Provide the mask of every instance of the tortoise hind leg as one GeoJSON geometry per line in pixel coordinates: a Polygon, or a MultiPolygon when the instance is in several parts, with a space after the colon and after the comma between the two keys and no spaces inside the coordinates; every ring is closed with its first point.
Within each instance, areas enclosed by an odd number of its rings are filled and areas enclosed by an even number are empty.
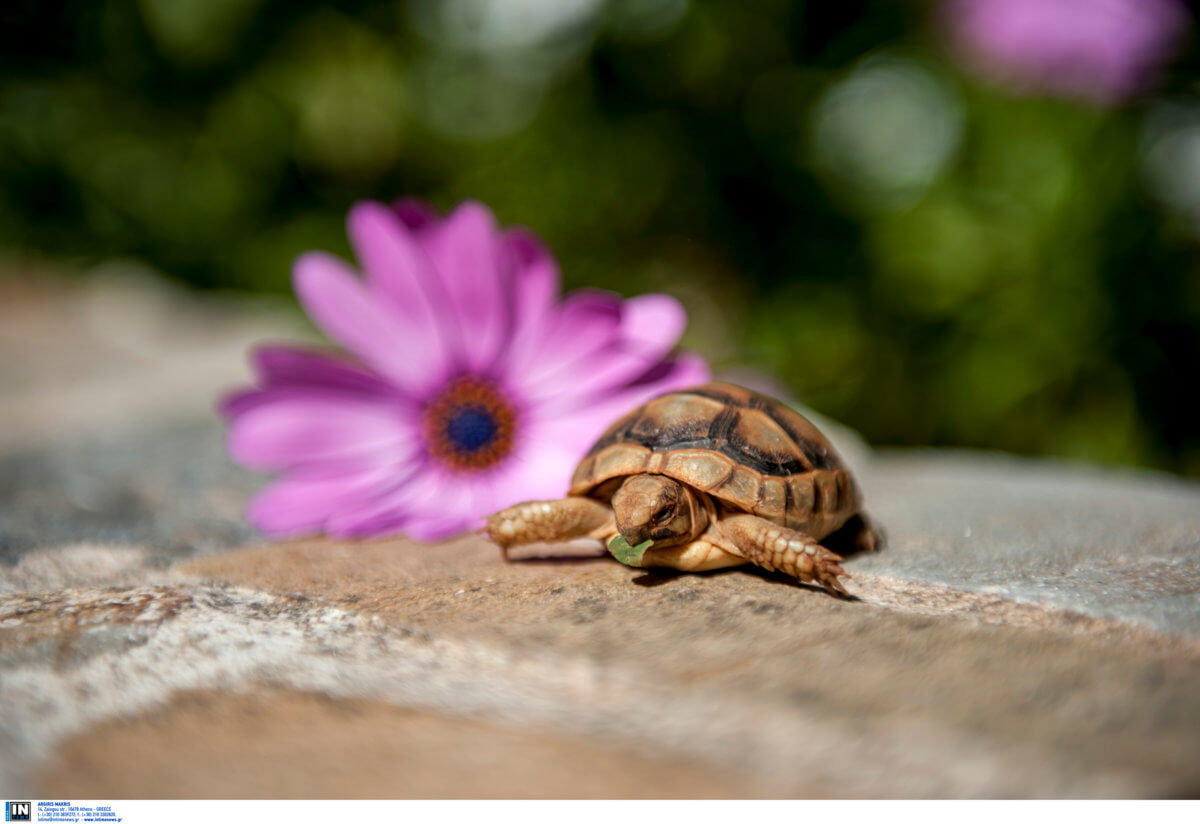
{"type": "Polygon", "coordinates": [[[859,552],[875,552],[885,547],[886,537],[882,529],[867,516],[865,512],[859,512],[848,520],[839,528],[822,539],[824,545],[836,553],[844,556],[859,552]]]}
{"type": "Polygon", "coordinates": [[[484,531],[491,540],[500,545],[506,556],[508,548],[515,545],[544,542],[565,541],[585,537],[604,538],[616,531],[614,516],[609,506],[594,499],[576,496],[557,500],[524,502],[507,508],[488,517],[484,531]]]}
{"type": "Polygon", "coordinates": [[[831,594],[848,594],[838,578],[847,574],[838,563],[842,558],[824,547],[805,534],[779,525],[760,517],[748,514],[722,516],[704,537],[725,549],[769,570],[778,570],[804,581],[818,583],[831,594]]]}

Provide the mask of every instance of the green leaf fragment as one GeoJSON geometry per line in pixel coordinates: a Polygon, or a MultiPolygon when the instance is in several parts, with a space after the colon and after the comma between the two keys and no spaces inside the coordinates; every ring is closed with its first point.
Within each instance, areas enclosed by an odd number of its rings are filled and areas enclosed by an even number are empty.
{"type": "Polygon", "coordinates": [[[608,544],[608,551],[620,562],[627,565],[637,567],[641,565],[642,558],[645,552],[652,544],[652,540],[647,540],[631,548],[623,536],[619,534],[608,544]]]}

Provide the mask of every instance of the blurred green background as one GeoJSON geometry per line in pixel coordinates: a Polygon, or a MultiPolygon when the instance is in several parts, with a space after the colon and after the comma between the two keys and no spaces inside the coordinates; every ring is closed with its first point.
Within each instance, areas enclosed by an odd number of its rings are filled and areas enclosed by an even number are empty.
{"type": "Polygon", "coordinates": [[[489,203],[502,223],[530,225],[556,250],[568,287],[594,285],[626,293],[671,290],[692,312],[686,344],[708,356],[718,370],[750,366],[776,377],[812,406],[857,428],[873,443],[956,445],[1138,464],[1200,476],[1200,422],[1187,393],[1200,374],[1200,69],[1187,38],[1167,59],[1153,89],[1117,106],[1009,90],[976,76],[954,58],[932,3],[633,0],[472,0],[319,3],[300,0],[8,0],[0,10],[0,258],[64,262],[79,271],[113,257],[137,259],[198,288],[288,293],[290,262],[300,251],[321,247],[349,257],[342,220],[354,200],[415,194],[446,208],[469,196],[489,203]]]}

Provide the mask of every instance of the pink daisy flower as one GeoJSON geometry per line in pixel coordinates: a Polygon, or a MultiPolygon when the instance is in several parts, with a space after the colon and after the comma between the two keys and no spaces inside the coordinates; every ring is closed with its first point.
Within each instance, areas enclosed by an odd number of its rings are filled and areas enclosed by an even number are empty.
{"type": "Polygon", "coordinates": [[[278,475],[250,504],[246,516],[272,538],[322,532],[338,537],[364,537],[403,532],[420,540],[436,540],[480,525],[482,517],[520,500],[562,497],[578,460],[613,419],[658,394],[709,380],[709,368],[699,356],[672,351],[687,322],[682,306],[668,295],[646,295],[626,300],[602,291],[576,291],[561,298],[558,265],[536,236],[520,227],[501,230],[485,205],[466,201],[443,220],[423,204],[407,200],[391,208],[373,201],[355,205],[348,218],[349,235],[365,275],[362,279],[342,260],[321,252],[306,253],[294,264],[293,281],[299,299],[315,323],[352,358],[285,345],[259,347],[251,356],[259,385],[226,398],[220,406],[229,423],[228,450],[239,464],[278,475]]]}
{"type": "Polygon", "coordinates": [[[945,0],[942,14],[963,61],[981,73],[1020,90],[1040,90],[1050,94],[1102,104],[1121,103],[1146,90],[1154,82],[1163,64],[1174,54],[1189,23],[1189,14],[1181,0],[945,0]]]}

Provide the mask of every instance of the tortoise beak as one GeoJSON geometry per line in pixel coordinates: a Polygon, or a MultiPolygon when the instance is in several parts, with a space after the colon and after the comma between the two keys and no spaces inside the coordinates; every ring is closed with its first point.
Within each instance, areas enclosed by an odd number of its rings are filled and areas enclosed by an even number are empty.
{"type": "Polygon", "coordinates": [[[630,548],[651,540],[650,529],[650,525],[642,527],[628,527],[620,529],[620,533],[630,548]]]}

